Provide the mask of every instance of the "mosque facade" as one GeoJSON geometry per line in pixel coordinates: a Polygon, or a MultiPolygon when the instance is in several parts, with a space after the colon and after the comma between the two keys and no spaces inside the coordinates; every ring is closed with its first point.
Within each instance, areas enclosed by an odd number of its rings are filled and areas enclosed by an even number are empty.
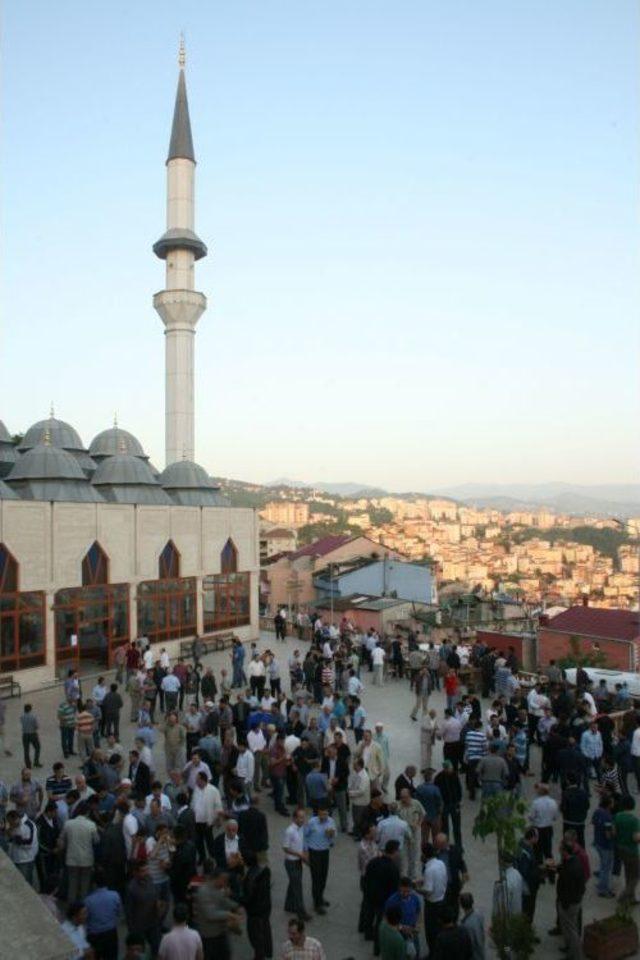
{"type": "Polygon", "coordinates": [[[93,673],[112,666],[116,649],[141,635],[176,656],[182,639],[231,631],[244,640],[257,637],[259,565],[256,511],[231,507],[203,467],[194,462],[194,340],[196,323],[206,307],[206,297],[194,289],[194,263],[208,251],[194,231],[194,190],[195,160],[187,100],[183,48],[167,165],[167,230],[152,249],[166,264],[165,289],[154,296],[154,305],[165,326],[165,409],[166,465],[160,473],[149,460],[140,441],[117,424],[101,432],[85,447],[75,428],[53,415],[29,428],[18,445],[0,420],[0,675],[12,673],[26,691],[64,676],[71,666],[93,673]]]}

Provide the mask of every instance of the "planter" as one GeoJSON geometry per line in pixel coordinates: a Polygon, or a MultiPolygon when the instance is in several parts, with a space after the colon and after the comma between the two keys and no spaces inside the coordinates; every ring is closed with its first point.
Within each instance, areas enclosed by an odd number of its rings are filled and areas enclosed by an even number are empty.
{"type": "Polygon", "coordinates": [[[583,938],[583,949],[585,956],[591,960],[616,960],[637,954],[639,943],[638,928],[633,920],[622,919],[616,916],[612,916],[603,920],[594,922],[585,926],[583,938]]]}

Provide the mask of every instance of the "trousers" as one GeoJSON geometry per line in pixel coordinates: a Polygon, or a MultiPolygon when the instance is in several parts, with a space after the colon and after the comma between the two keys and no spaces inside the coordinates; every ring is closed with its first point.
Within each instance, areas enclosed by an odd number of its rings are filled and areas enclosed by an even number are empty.
{"type": "Polygon", "coordinates": [[[296,913],[300,918],[306,914],[303,896],[303,863],[299,860],[285,860],[285,867],[288,877],[288,885],[286,893],[284,908],[286,912],[296,913]]]}
{"type": "Polygon", "coordinates": [[[320,907],[323,905],[324,893],[328,875],[329,861],[329,850],[309,850],[309,862],[311,874],[312,886],[312,895],[315,907],[320,907]]]}

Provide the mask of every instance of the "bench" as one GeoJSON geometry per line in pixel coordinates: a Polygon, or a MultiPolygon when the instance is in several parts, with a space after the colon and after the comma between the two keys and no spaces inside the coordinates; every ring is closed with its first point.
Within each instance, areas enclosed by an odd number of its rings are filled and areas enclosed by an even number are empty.
{"type": "Polygon", "coordinates": [[[16,681],[12,675],[4,675],[0,677],[0,696],[4,696],[7,695],[12,698],[15,696],[21,697],[21,685],[16,681]]]}
{"type": "MultiPolygon", "coordinates": [[[[223,650],[231,646],[236,637],[232,630],[228,632],[206,635],[199,638],[202,650],[202,656],[218,651],[223,650]]],[[[193,645],[193,639],[180,642],[180,657],[189,659],[192,655],[193,645]]]]}

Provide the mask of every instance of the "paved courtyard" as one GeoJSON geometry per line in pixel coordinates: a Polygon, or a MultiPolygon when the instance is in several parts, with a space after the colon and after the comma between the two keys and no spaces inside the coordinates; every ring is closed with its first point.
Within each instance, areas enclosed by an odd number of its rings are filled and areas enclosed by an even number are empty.
{"type": "MultiPolygon", "coordinates": [[[[314,918],[308,932],[322,941],[328,960],[364,960],[372,955],[371,944],[364,942],[356,931],[360,899],[356,861],[357,844],[348,836],[339,835],[331,857],[327,896],[331,904],[326,916],[314,918]]],[[[371,674],[363,673],[365,686],[364,703],[371,727],[377,721],[384,722],[391,746],[391,783],[408,763],[419,765],[419,724],[408,719],[411,701],[407,681],[389,681],[382,689],[371,686],[371,674]]],[[[465,798],[462,817],[465,852],[470,878],[467,888],[474,894],[477,905],[487,919],[490,915],[493,887],[497,874],[495,843],[491,838],[485,843],[473,839],[471,833],[478,802],[471,803],[465,798]]],[[[270,862],[273,878],[273,906],[272,921],[277,958],[280,945],[285,938],[287,916],[283,912],[286,878],[280,847],[281,834],[288,821],[273,813],[271,800],[263,792],[262,807],[268,816],[270,832],[270,862]]],[[[22,702],[32,702],[41,724],[43,770],[33,772],[46,777],[52,763],[61,757],[55,711],[61,698],[60,687],[24,696],[22,702]]],[[[535,956],[560,956],[560,940],[546,935],[555,920],[554,888],[544,885],[539,893],[535,924],[540,941],[535,956]]],[[[7,701],[6,745],[15,753],[12,758],[0,757],[0,778],[9,784],[20,778],[21,758],[18,717],[22,708],[20,699],[7,701]]],[[[599,900],[592,880],[584,902],[584,923],[612,913],[615,901],[599,900]]],[[[268,646],[276,649],[283,669],[296,644],[291,640],[276,644],[272,634],[262,634],[259,646],[262,651],[268,646]]],[[[236,960],[251,960],[252,951],[244,934],[233,939],[233,955],[236,960]]],[[[229,666],[229,652],[206,656],[205,663],[212,666],[217,677],[222,666],[229,666]]],[[[126,748],[132,745],[133,734],[125,704],[121,741],[126,748]]],[[[437,692],[430,700],[440,716],[444,707],[443,695],[437,692]]],[[[161,746],[156,746],[158,773],[164,775],[164,756],[161,746]]],[[[525,784],[525,798],[531,795],[536,777],[530,777],[525,784]]],[[[441,746],[436,745],[433,766],[440,767],[441,746]]],[[[533,770],[539,774],[539,752],[533,750],[533,770]]],[[[311,902],[309,877],[307,873],[305,892],[309,907],[311,902]]],[[[597,866],[595,854],[590,850],[593,868],[597,866]]],[[[561,828],[560,824],[555,831],[557,841],[561,828]]],[[[591,828],[586,833],[590,844],[591,828]]]]}

